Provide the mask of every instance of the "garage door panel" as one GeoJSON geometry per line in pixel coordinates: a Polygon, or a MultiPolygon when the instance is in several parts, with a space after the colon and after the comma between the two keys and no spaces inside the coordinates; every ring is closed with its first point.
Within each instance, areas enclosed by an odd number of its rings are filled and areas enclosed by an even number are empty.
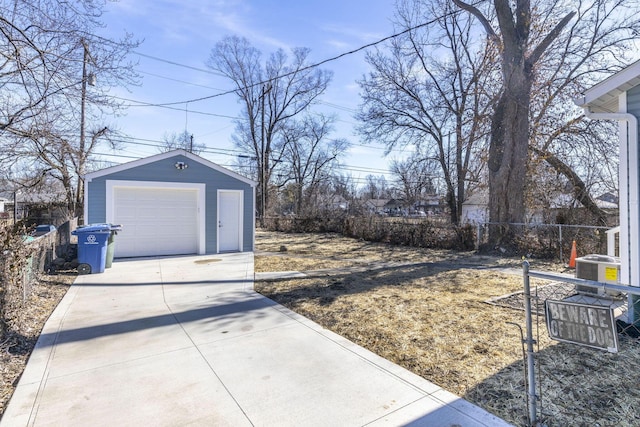
{"type": "Polygon", "coordinates": [[[114,256],[121,257],[184,254],[198,253],[198,192],[194,189],[176,189],[116,187],[114,191],[113,201],[114,205],[114,222],[123,225],[123,229],[118,235],[114,256]]]}

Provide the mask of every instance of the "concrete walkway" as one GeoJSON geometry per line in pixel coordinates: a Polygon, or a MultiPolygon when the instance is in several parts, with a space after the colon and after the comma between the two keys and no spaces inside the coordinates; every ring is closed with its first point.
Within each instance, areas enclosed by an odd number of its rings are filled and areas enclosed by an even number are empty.
{"type": "Polygon", "coordinates": [[[1,422],[0,426],[199,426],[377,426],[381,425],[468,426],[504,426],[509,425],[487,412],[331,332],[253,291],[253,253],[117,261],[105,273],[79,277],[48,321],[1,422]]]}

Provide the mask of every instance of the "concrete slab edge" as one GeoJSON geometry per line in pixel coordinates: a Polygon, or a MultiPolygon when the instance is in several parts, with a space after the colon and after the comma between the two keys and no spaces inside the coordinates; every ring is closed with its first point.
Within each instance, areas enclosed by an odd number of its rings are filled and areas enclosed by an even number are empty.
{"type": "Polygon", "coordinates": [[[478,406],[473,404],[454,394],[445,390],[414,373],[370,351],[327,329],[307,318],[275,302],[274,309],[311,329],[325,338],[337,344],[356,355],[377,368],[393,376],[427,396],[440,402],[483,425],[494,427],[508,426],[512,425],[478,406]]]}
{"type": "Polygon", "coordinates": [[[81,288],[80,286],[75,286],[79,279],[76,279],[46,322],[29,358],[25,369],[21,376],[17,386],[0,420],[0,426],[8,425],[10,419],[13,425],[30,425],[34,415],[33,411],[37,412],[39,396],[47,381],[49,363],[55,352],[55,342],[63,321],[73,301],[81,288]],[[18,403],[33,408],[31,413],[21,412],[18,403]]]}

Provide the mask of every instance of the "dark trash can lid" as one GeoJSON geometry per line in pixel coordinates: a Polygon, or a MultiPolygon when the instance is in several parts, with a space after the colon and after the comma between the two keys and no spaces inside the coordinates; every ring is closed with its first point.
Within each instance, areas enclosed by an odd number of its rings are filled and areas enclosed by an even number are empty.
{"type": "Polygon", "coordinates": [[[77,229],[71,232],[75,235],[81,234],[90,233],[107,233],[111,231],[111,224],[89,224],[89,225],[77,228],[77,229]]]}

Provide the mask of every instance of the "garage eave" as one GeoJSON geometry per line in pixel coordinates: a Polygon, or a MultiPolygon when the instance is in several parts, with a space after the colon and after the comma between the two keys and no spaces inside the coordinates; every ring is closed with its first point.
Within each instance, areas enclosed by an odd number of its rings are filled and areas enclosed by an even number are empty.
{"type": "Polygon", "coordinates": [[[253,187],[257,187],[257,182],[252,180],[201,157],[182,149],[178,149],[145,158],[110,167],[89,173],[84,175],[85,182],[91,182],[93,179],[109,175],[145,165],[177,156],[184,156],[190,160],[201,164],[214,170],[232,177],[253,187]]]}

